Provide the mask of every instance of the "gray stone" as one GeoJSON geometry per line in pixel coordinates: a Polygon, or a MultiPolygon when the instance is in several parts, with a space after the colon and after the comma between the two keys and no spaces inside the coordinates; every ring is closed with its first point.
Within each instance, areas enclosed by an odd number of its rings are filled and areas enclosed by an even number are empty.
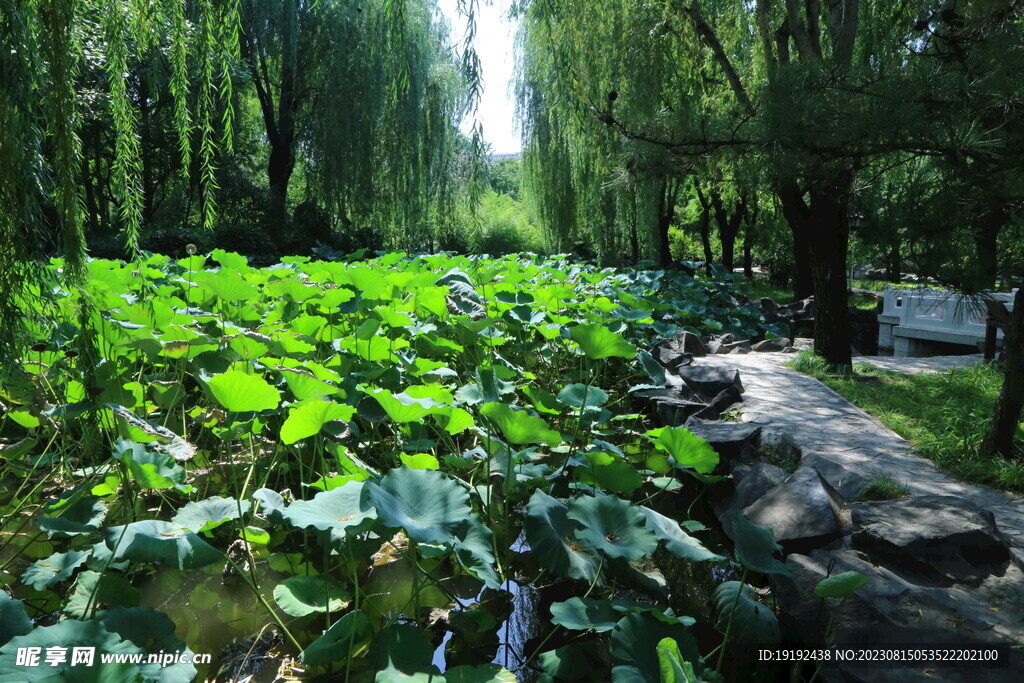
{"type": "Polygon", "coordinates": [[[990,574],[1004,569],[1010,558],[1007,542],[996,528],[992,513],[958,496],[936,495],[920,495],[909,498],[857,504],[851,508],[852,521],[859,528],[852,536],[853,545],[879,561],[884,561],[891,566],[934,579],[969,582],[977,582],[990,574]]]}
{"type": "Polygon", "coordinates": [[[777,338],[773,339],[766,339],[752,345],[752,350],[756,352],[780,352],[787,348],[790,344],[790,340],[787,338],[777,338]]]}
{"type": "Polygon", "coordinates": [[[803,453],[799,465],[814,467],[830,485],[837,490],[844,499],[853,499],[858,497],[867,485],[868,481],[851,469],[821,453],[812,451],[803,453]]]}
{"type": "Polygon", "coordinates": [[[742,346],[736,346],[727,353],[734,354],[746,354],[751,352],[751,348],[742,346]]]}
{"type": "Polygon", "coordinates": [[[721,353],[724,345],[720,342],[716,340],[712,340],[707,343],[706,347],[708,354],[716,354],[721,353]]]}
{"type": "Polygon", "coordinates": [[[758,302],[758,306],[763,313],[768,313],[776,311],[778,309],[778,305],[775,301],[770,298],[766,297],[762,297],[758,302]]]}
{"type": "Polygon", "coordinates": [[[695,414],[694,417],[704,420],[717,420],[721,418],[721,415],[731,407],[742,400],[739,390],[734,386],[730,386],[718,394],[709,402],[705,408],[695,414]]]}
{"type": "Polygon", "coordinates": [[[659,363],[668,369],[674,371],[683,366],[690,365],[694,358],[693,354],[685,352],[676,347],[670,343],[662,343],[655,347],[653,355],[659,363]]]}
{"type": "Polygon", "coordinates": [[[716,342],[717,341],[723,344],[730,344],[736,341],[735,336],[731,333],[726,333],[716,338],[716,342]]]}
{"type": "Polygon", "coordinates": [[[751,348],[751,343],[749,339],[745,339],[727,343],[723,342],[719,352],[722,353],[730,353],[734,352],[738,349],[745,349],[748,353],[751,348]]]}
{"type": "MultiPolygon", "coordinates": [[[[848,550],[815,550],[806,555],[792,554],[786,559],[802,591],[788,581],[778,581],[776,593],[782,611],[780,621],[800,634],[804,645],[822,644],[825,627],[839,604],[837,600],[808,599],[815,585],[828,576],[854,570],[868,577],[870,581],[842,603],[842,609],[834,615],[835,641],[838,646],[884,647],[887,643],[903,645],[920,645],[925,647],[1008,643],[1020,638],[1023,629],[1014,610],[991,610],[986,596],[957,588],[939,588],[913,583],[883,567],[872,564],[863,554],[848,550]]],[[[981,669],[966,666],[958,671],[972,674],[969,678],[958,678],[956,668],[935,667],[932,680],[1019,681],[1021,654],[1011,652],[1011,666],[1006,669],[981,669]]],[[[844,681],[913,680],[872,675],[885,669],[849,669],[864,676],[831,678],[844,681]]],[[[1015,568],[1014,584],[1020,579],[1020,571],[1015,568]]]]}
{"type": "Polygon", "coordinates": [[[786,471],[774,465],[767,463],[759,462],[751,465],[739,465],[734,468],[732,474],[735,482],[735,488],[730,508],[738,509],[746,509],[773,488],[783,482],[790,475],[786,471]]]}
{"type": "Polygon", "coordinates": [[[721,460],[727,462],[735,462],[746,458],[754,453],[760,444],[761,426],[755,424],[731,422],[707,422],[693,417],[685,426],[696,436],[707,441],[718,454],[721,460]]]}
{"type": "Polygon", "coordinates": [[[675,343],[678,348],[684,352],[692,354],[697,357],[704,356],[707,352],[704,344],[699,336],[691,332],[686,331],[682,331],[676,334],[675,343]]]}
{"type": "Polygon", "coordinates": [[[792,340],[791,346],[798,351],[813,350],[814,346],[814,342],[813,338],[797,337],[792,340]]]}
{"type": "Polygon", "coordinates": [[[674,427],[683,426],[693,416],[707,408],[706,404],[691,401],[681,397],[666,396],[654,398],[654,413],[662,426],[674,427]]]}
{"type": "Polygon", "coordinates": [[[679,368],[678,373],[688,387],[696,393],[710,399],[715,397],[723,391],[733,386],[742,394],[743,388],[738,371],[734,369],[714,368],[702,365],[703,366],[691,366],[679,368]]]}
{"type": "Polygon", "coordinates": [[[776,539],[787,553],[821,547],[840,537],[842,533],[840,511],[843,505],[842,497],[821,476],[814,467],[800,467],[791,475],[745,509],[744,513],[752,523],[773,528],[776,539]]]}

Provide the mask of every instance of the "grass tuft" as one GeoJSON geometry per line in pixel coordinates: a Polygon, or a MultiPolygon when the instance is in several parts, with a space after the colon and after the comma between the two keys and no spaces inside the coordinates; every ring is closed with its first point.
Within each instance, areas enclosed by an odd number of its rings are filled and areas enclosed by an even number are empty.
{"type": "Polygon", "coordinates": [[[882,500],[890,500],[902,498],[909,495],[908,490],[900,484],[888,476],[881,476],[870,480],[865,488],[858,497],[859,500],[871,501],[882,500]]]}

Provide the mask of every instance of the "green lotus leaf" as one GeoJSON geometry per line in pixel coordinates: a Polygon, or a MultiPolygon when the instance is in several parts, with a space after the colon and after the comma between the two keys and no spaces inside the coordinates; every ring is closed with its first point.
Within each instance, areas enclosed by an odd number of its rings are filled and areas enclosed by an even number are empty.
{"type": "Polygon", "coordinates": [[[281,373],[285,380],[290,390],[297,400],[304,401],[315,399],[322,399],[337,393],[339,388],[317,378],[312,374],[304,370],[299,370],[284,368],[280,368],[281,373]]]}
{"type": "Polygon", "coordinates": [[[628,343],[621,334],[613,333],[603,325],[594,323],[578,325],[570,329],[570,336],[572,340],[578,343],[587,357],[593,359],[601,359],[611,357],[634,358],[637,351],[636,347],[628,343]]]}
{"type": "Polygon", "coordinates": [[[348,590],[332,581],[320,576],[295,576],[286,579],[275,587],[273,593],[275,601],[284,612],[294,617],[300,617],[317,612],[334,612],[345,608],[349,603],[351,596],[348,590]]]}
{"type": "Polygon", "coordinates": [[[66,580],[74,573],[76,569],[85,563],[89,556],[91,551],[84,551],[70,550],[66,553],[57,553],[33,563],[22,573],[21,582],[31,586],[36,590],[41,591],[53,584],[66,580]]]}
{"type": "Polygon", "coordinates": [[[301,658],[304,663],[311,666],[319,666],[344,659],[347,653],[355,649],[354,645],[360,644],[372,637],[373,633],[372,623],[366,613],[361,611],[353,611],[346,614],[334,624],[302,652],[301,658]]]}
{"type": "Polygon", "coordinates": [[[481,403],[500,402],[501,396],[515,391],[515,385],[500,378],[494,367],[478,367],[475,372],[475,380],[460,388],[456,393],[456,398],[463,403],[474,405],[481,403]]]}
{"type": "Polygon", "coordinates": [[[83,622],[67,620],[49,626],[37,627],[27,634],[14,637],[0,649],[0,681],[8,681],[21,683],[45,680],[72,683],[109,683],[142,681],[142,673],[139,666],[131,663],[101,662],[99,653],[114,655],[144,654],[143,650],[132,643],[107,630],[102,622],[96,620],[83,622]],[[96,648],[93,666],[72,665],[72,650],[76,648],[96,648]],[[23,648],[37,648],[40,653],[39,666],[26,666],[18,663],[18,651],[23,648]],[[47,665],[43,658],[50,647],[68,648],[65,661],[54,666],[47,665]]]}
{"type": "Polygon", "coordinates": [[[40,529],[48,532],[52,535],[64,535],[71,536],[96,531],[101,525],[106,515],[106,504],[96,496],[86,495],[76,499],[72,497],[60,499],[46,506],[47,516],[39,518],[36,522],[40,529]]]}
{"type": "Polygon", "coordinates": [[[775,557],[776,553],[781,554],[782,549],[774,539],[774,532],[770,527],[760,526],[753,523],[740,513],[736,513],[723,519],[723,526],[734,542],[736,559],[745,566],[760,573],[784,575],[792,577],[792,571],[786,564],[775,557]]]}
{"type": "Polygon", "coordinates": [[[777,644],[781,638],[779,625],[774,611],[768,606],[758,601],[756,591],[749,585],[736,581],[729,581],[718,586],[713,595],[714,608],[717,616],[716,627],[722,634],[729,629],[731,639],[735,635],[736,641],[752,645],[770,645],[777,644]]]}
{"type": "Polygon", "coordinates": [[[544,672],[553,680],[566,681],[606,680],[608,675],[607,648],[599,639],[574,643],[541,653],[538,659],[544,672]]]}
{"type": "Polygon", "coordinates": [[[78,575],[72,592],[64,608],[64,613],[75,619],[85,619],[89,616],[100,614],[104,606],[119,607],[133,607],[139,604],[141,594],[139,590],[134,588],[124,576],[118,573],[87,570],[78,575]]]}
{"type": "Polygon", "coordinates": [[[599,495],[581,497],[573,501],[569,508],[568,517],[582,525],[581,529],[576,530],[576,536],[610,557],[621,557],[631,560],[638,560],[654,551],[657,546],[657,537],[644,526],[645,516],[627,501],[615,496],[599,495]]]}
{"type": "Polygon", "coordinates": [[[596,577],[598,561],[589,545],[577,539],[575,533],[580,526],[568,517],[568,509],[565,505],[538,489],[532,495],[527,506],[527,514],[524,526],[527,539],[533,555],[538,563],[558,576],[590,581],[596,577]]]}
{"type": "Polygon", "coordinates": [[[368,497],[363,481],[349,481],[340,487],[316,494],[312,500],[292,502],[283,512],[284,518],[292,525],[300,528],[312,527],[322,531],[330,531],[333,539],[339,541],[344,539],[349,532],[363,530],[365,526],[377,518],[377,512],[368,497]]]}
{"type": "MultiPolygon", "coordinates": [[[[155,609],[143,607],[118,607],[105,613],[102,618],[103,625],[109,632],[114,633],[149,653],[176,652],[192,654],[191,650],[175,635],[175,624],[167,615],[155,609]]],[[[193,665],[179,662],[164,666],[157,662],[139,664],[144,678],[162,683],[188,683],[195,678],[197,671],[193,665]]]]}
{"type": "Polygon", "coordinates": [[[196,273],[193,277],[193,282],[199,287],[211,293],[220,301],[233,302],[252,300],[258,296],[258,291],[236,273],[226,269],[215,272],[204,272],[196,273]]]}
{"type": "Polygon", "coordinates": [[[552,603],[550,609],[553,616],[552,623],[560,625],[569,630],[593,630],[598,632],[611,631],[622,617],[621,613],[614,609],[610,601],[575,597],[563,602],[552,603]]]}
{"type": "Polygon", "coordinates": [[[522,390],[537,412],[554,415],[561,415],[562,408],[555,396],[548,392],[533,386],[525,386],[522,390]]]}
{"type": "Polygon", "coordinates": [[[230,252],[223,249],[217,248],[210,253],[211,258],[217,261],[222,267],[224,272],[230,273],[235,270],[234,277],[238,277],[239,271],[244,271],[248,269],[248,258],[235,252],[230,252]]]}
{"type": "Polygon", "coordinates": [[[648,683],[661,680],[658,647],[667,638],[674,641],[683,658],[688,661],[700,663],[700,655],[696,642],[691,634],[678,624],[669,624],[655,619],[649,615],[640,613],[626,615],[613,629],[610,640],[609,649],[613,661],[612,678],[617,683],[648,683]]]}
{"type": "Polygon", "coordinates": [[[551,429],[543,419],[530,415],[526,410],[516,410],[512,405],[501,403],[486,403],[480,410],[480,414],[494,421],[509,442],[515,444],[540,444],[557,445],[563,442],[561,434],[551,429]]]}
{"type": "Polygon", "coordinates": [[[410,539],[416,542],[443,544],[449,541],[456,527],[472,517],[468,493],[454,481],[434,470],[393,469],[377,483],[368,483],[369,498],[376,507],[381,522],[392,528],[403,528],[410,539]]]}
{"type": "Polygon", "coordinates": [[[33,625],[26,612],[22,601],[9,598],[5,593],[0,592],[0,648],[14,637],[24,635],[32,631],[33,625]]]}
{"type": "Polygon", "coordinates": [[[281,428],[280,433],[281,441],[286,444],[292,444],[302,439],[318,434],[327,423],[336,420],[350,420],[355,412],[354,406],[318,399],[311,399],[291,407],[287,418],[281,428]]]}
{"type": "Polygon", "coordinates": [[[848,597],[869,582],[868,577],[856,571],[848,571],[824,579],[815,586],[814,592],[818,597],[840,599],[848,597]]]}
{"type": "Polygon", "coordinates": [[[660,667],[661,683],[700,683],[694,671],[692,664],[684,660],[677,644],[672,638],[664,638],[659,642],[656,650],[660,667]]]}
{"type": "Polygon", "coordinates": [[[315,287],[309,286],[292,279],[269,281],[263,288],[264,294],[268,295],[276,299],[288,298],[294,301],[299,302],[305,301],[314,297],[320,294],[320,290],[315,287]]]}
{"type": "Polygon", "coordinates": [[[219,404],[227,410],[235,412],[255,412],[277,408],[280,402],[280,395],[277,389],[265,381],[262,377],[235,370],[230,370],[224,373],[211,377],[205,382],[219,404]]]}
{"type": "Polygon", "coordinates": [[[653,383],[662,387],[667,381],[665,369],[649,352],[642,350],[638,352],[637,357],[653,383]]]}
{"type": "Polygon", "coordinates": [[[444,676],[445,683],[516,683],[517,679],[512,672],[496,664],[482,664],[480,665],[461,665],[446,670],[444,676]]]}
{"type": "Polygon", "coordinates": [[[501,587],[501,580],[494,568],[495,559],[492,532],[480,522],[478,518],[473,517],[458,526],[453,536],[452,541],[456,556],[462,567],[482,581],[490,588],[497,590],[501,587]]]}
{"type": "Polygon", "coordinates": [[[710,551],[697,540],[685,532],[677,522],[647,507],[639,507],[646,518],[646,526],[661,540],[665,542],[665,548],[675,556],[697,562],[710,560],[719,561],[727,559],[710,551]]]}
{"type": "Polygon", "coordinates": [[[187,530],[199,533],[211,530],[226,522],[239,518],[240,514],[247,512],[251,505],[249,501],[238,501],[234,498],[216,497],[211,497],[201,501],[188,503],[177,512],[172,519],[173,523],[187,530]]]}
{"type": "Polygon", "coordinates": [[[440,464],[436,456],[426,453],[407,454],[403,453],[399,455],[403,464],[410,469],[425,470],[439,470],[440,464]]]}
{"type": "Polygon", "coordinates": [[[597,408],[604,405],[608,400],[608,394],[600,388],[592,386],[577,383],[566,386],[562,389],[557,396],[557,400],[562,404],[569,407],[577,409],[582,409],[597,408]]]}
{"type": "Polygon", "coordinates": [[[444,680],[439,671],[432,663],[434,647],[424,630],[410,624],[392,624],[384,629],[374,643],[376,652],[370,654],[375,660],[389,663],[385,671],[378,672],[374,682],[420,680],[419,676],[432,676],[422,681],[444,680]]]}
{"type": "Polygon", "coordinates": [[[253,360],[267,354],[269,350],[269,345],[260,340],[248,335],[236,335],[231,338],[227,346],[242,358],[248,360],[253,360]]]}
{"type": "Polygon", "coordinates": [[[132,560],[145,563],[152,562],[181,569],[192,569],[205,566],[224,559],[223,554],[211,546],[195,534],[183,529],[172,523],[155,520],[145,520],[121,526],[109,527],[104,530],[106,544],[115,551],[115,560],[132,560]]]}
{"type": "Polygon", "coordinates": [[[151,450],[143,445],[121,440],[114,444],[113,457],[125,463],[139,488],[158,490],[184,486],[186,472],[170,455],[151,450]]]}
{"type": "Polygon", "coordinates": [[[704,474],[710,474],[719,463],[719,456],[706,440],[697,437],[684,427],[665,427],[646,432],[647,436],[653,439],[657,448],[669,453],[679,467],[691,467],[699,473],[704,474]]]}
{"type": "Polygon", "coordinates": [[[374,387],[363,388],[363,392],[373,397],[385,411],[392,420],[398,423],[405,423],[419,421],[436,410],[444,406],[440,403],[429,397],[417,398],[405,392],[395,394],[385,389],[374,387]]]}
{"type": "Polygon", "coordinates": [[[612,493],[630,494],[642,485],[643,479],[633,464],[619,460],[615,460],[610,454],[598,452],[586,453],[586,457],[591,464],[578,466],[574,470],[574,475],[578,481],[592,486],[596,485],[607,492],[612,493]]]}
{"type": "Polygon", "coordinates": [[[434,413],[433,417],[438,423],[448,434],[453,435],[460,433],[474,426],[475,423],[471,414],[463,409],[455,407],[448,407],[434,413]]]}

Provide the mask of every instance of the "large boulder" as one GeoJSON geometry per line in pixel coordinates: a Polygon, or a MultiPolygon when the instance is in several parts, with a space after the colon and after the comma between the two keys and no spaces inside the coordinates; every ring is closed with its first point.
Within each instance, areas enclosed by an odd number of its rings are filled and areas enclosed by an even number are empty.
{"type": "Polygon", "coordinates": [[[772,528],[776,539],[787,553],[807,550],[824,546],[842,536],[841,510],[844,504],[842,497],[813,467],[801,467],[744,510],[746,517],[755,524],[772,528]]]}
{"type": "Polygon", "coordinates": [[[772,339],[766,339],[752,345],[752,350],[756,352],[780,352],[787,348],[790,344],[790,339],[783,337],[772,339]]]}
{"type": "MultiPolygon", "coordinates": [[[[750,506],[776,486],[782,483],[789,475],[784,469],[768,463],[759,462],[749,465],[742,464],[736,466],[731,473],[735,484],[734,491],[728,506],[729,510],[742,510],[750,506]]],[[[721,513],[721,518],[728,515],[721,513]]]]}
{"type": "Polygon", "coordinates": [[[1009,544],[996,527],[992,513],[979,507],[972,502],[956,496],[936,495],[922,495],[902,499],[857,504],[851,508],[852,521],[857,528],[852,537],[853,546],[879,561],[884,561],[891,567],[935,580],[977,583],[992,573],[1004,571],[1010,559],[1009,544]]]}
{"type": "Polygon", "coordinates": [[[814,467],[830,485],[838,491],[843,498],[848,500],[858,498],[868,485],[867,480],[846,466],[832,459],[825,454],[813,451],[803,452],[800,461],[801,466],[814,467]]]}
{"type": "Polygon", "coordinates": [[[746,459],[755,453],[760,443],[761,426],[756,424],[731,422],[706,422],[701,419],[693,418],[686,425],[687,429],[696,436],[707,441],[712,448],[718,453],[722,462],[732,463],[746,459]]]}
{"type": "Polygon", "coordinates": [[[717,420],[721,418],[722,414],[738,402],[742,401],[742,397],[738,389],[734,386],[729,386],[714,397],[707,405],[693,416],[703,420],[717,420]]]}
{"type": "Polygon", "coordinates": [[[723,391],[732,387],[742,393],[743,389],[738,369],[731,369],[717,368],[705,366],[689,366],[679,368],[678,373],[688,388],[708,399],[713,399],[723,391]]]}
{"type": "Polygon", "coordinates": [[[681,351],[692,354],[697,357],[706,355],[707,352],[704,343],[698,335],[687,331],[681,331],[676,334],[675,344],[681,351]]]}

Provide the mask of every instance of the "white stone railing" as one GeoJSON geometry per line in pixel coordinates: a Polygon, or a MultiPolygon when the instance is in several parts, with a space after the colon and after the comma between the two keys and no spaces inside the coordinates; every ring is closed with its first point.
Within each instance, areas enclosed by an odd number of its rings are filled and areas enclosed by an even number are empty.
{"type": "MultiPolygon", "coordinates": [[[[879,343],[880,351],[895,349],[896,355],[908,355],[900,352],[910,349],[905,342],[902,346],[899,339],[912,337],[922,341],[942,341],[972,345],[985,339],[987,308],[985,302],[979,297],[970,297],[947,291],[924,288],[910,290],[896,289],[887,286],[883,293],[883,309],[879,317],[879,343]]],[[[1008,310],[1013,310],[1014,293],[993,293],[985,296],[1004,302],[1008,310]]]]}

